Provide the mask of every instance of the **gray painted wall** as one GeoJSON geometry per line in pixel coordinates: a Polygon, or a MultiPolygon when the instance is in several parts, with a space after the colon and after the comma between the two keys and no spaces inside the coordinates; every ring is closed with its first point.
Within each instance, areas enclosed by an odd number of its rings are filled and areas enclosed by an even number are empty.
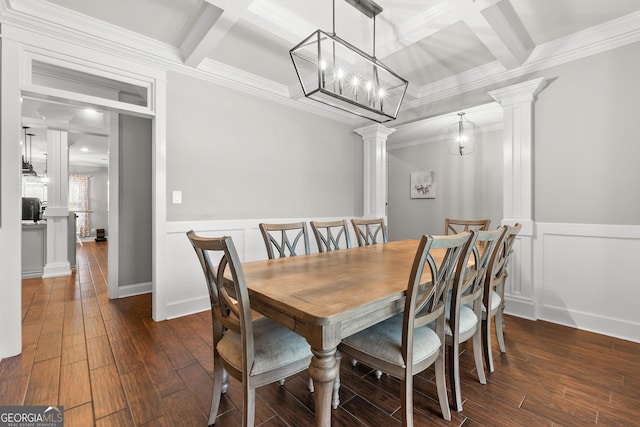
{"type": "Polygon", "coordinates": [[[236,91],[176,73],[168,73],[167,92],[167,221],[350,216],[363,215],[363,143],[352,127],[236,91]],[[172,204],[172,194],[174,190],[182,191],[183,204],[172,204]]]}
{"type": "Polygon", "coordinates": [[[405,148],[393,149],[388,152],[389,177],[388,215],[390,240],[399,240],[411,238],[418,238],[423,234],[444,234],[444,218],[491,218],[491,228],[499,226],[502,218],[502,174],[503,168],[502,139],[502,130],[477,134],[476,140],[476,151],[468,156],[449,156],[447,140],[432,142],[405,148]],[[410,199],[410,173],[434,170],[436,185],[436,199],[410,199]]]}
{"type": "Polygon", "coordinates": [[[534,149],[535,197],[534,211],[536,221],[547,222],[636,225],[640,224],[640,169],[637,162],[640,157],[639,109],[640,85],[638,79],[640,68],[640,42],[631,45],[547,70],[543,74],[552,81],[539,95],[535,107],[535,145],[534,149]]]}
{"type": "MultiPolygon", "coordinates": [[[[538,95],[534,105],[533,184],[534,188],[533,213],[536,222],[628,225],[640,225],[640,194],[638,187],[640,176],[637,160],[640,156],[640,139],[638,132],[640,85],[637,78],[640,67],[640,43],[633,43],[626,46],[538,72],[509,82],[498,84],[425,106],[401,117],[402,120],[416,119],[416,114],[432,116],[460,111],[465,108],[493,101],[487,91],[544,76],[549,83],[538,95]]],[[[389,206],[390,237],[397,238],[409,237],[406,233],[412,227],[404,225],[402,217],[394,218],[403,208],[409,222],[422,220],[423,214],[414,208],[407,209],[402,206],[389,206]]],[[[390,153],[390,176],[393,162],[397,162],[390,153]]],[[[445,212],[435,212],[444,218],[445,212]]],[[[390,190],[389,201],[394,200],[390,190]]]]}
{"type": "Polygon", "coordinates": [[[119,229],[118,262],[119,286],[152,282],[152,176],[151,172],[152,158],[152,147],[151,120],[124,115],[120,115],[119,124],[119,229]]]}

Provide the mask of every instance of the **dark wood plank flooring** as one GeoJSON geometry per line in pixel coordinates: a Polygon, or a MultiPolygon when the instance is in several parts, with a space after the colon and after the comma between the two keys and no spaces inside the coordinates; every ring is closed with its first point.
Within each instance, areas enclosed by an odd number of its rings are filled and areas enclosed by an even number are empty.
{"type": "MultiPolygon", "coordinates": [[[[106,243],[87,242],[79,249],[77,273],[69,277],[23,280],[23,354],[0,361],[0,405],[64,405],[66,426],[205,426],[212,392],[212,345],[210,312],[205,312],[163,322],[151,320],[151,295],[144,295],[110,301],[106,289],[106,243]]],[[[469,345],[464,345],[461,357],[464,411],[452,413],[452,422],[443,421],[439,412],[432,369],[415,378],[415,425],[481,426],[584,426],[594,424],[608,426],[640,426],[640,344],[577,330],[541,321],[534,322],[507,316],[505,334],[508,354],[495,353],[496,371],[488,377],[488,385],[478,384],[469,345]]],[[[399,383],[385,374],[380,380],[365,366],[352,367],[348,360],[343,360],[340,408],[332,412],[334,426],[400,426],[399,383]]],[[[313,397],[306,390],[306,374],[287,379],[284,386],[275,383],[257,390],[256,425],[267,426],[313,426],[313,397]]],[[[241,386],[232,379],[229,392],[223,397],[216,426],[240,426],[241,386]]]]}

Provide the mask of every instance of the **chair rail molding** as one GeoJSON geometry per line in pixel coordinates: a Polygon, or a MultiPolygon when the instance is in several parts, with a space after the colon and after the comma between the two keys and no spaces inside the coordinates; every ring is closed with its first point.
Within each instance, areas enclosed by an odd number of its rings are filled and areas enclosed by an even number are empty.
{"type": "Polygon", "coordinates": [[[503,224],[522,223],[522,229],[514,244],[514,252],[509,268],[509,279],[505,288],[506,312],[528,318],[538,319],[538,313],[533,278],[533,243],[535,224],[533,220],[533,187],[532,150],[534,139],[534,128],[533,105],[537,95],[546,85],[546,78],[540,78],[488,92],[501,106],[504,111],[503,152],[504,159],[503,182],[503,224]]]}
{"type": "Polygon", "coordinates": [[[377,123],[357,129],[353,131],[362,137],[364,144],[364,148],[363,152],[364,156],[363,168],[364,178],[364,194],[363,215],[365,218],[376,217],[382,217],[386,218],[387,192],[387,137],[397,129],[386,127],[377,123]]]}

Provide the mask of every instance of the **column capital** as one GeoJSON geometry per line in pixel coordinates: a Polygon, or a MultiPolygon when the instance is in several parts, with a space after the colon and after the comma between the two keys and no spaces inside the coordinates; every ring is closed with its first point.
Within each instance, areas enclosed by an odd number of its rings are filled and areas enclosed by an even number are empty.
{"type": "Polygon", "coordinates": [[[389,128],[378,123],[377,123],[362,127],[354,130],[354,132],[361,136],[365,141],[374,138],[383,138],[385,139],[397,129],[393,128],[389,128]]]}
{"type": "Polygon", "coordinates": [[[525,102],[533,102],[535,97],[546,85],[546,78],[540,78],[517,84],[488,92],[490,96],[503,106],[517,104],[525,102]]]}

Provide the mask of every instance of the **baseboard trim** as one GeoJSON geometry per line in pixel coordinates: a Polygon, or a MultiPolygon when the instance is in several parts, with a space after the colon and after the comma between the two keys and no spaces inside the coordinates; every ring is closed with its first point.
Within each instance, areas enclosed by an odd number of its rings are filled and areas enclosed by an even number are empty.
{"type": "Polygon", "coordinates": [[[43,271],[42,278],[47,278],[63,276],[70,276],[72,273],[70,264],[67,260],[66,262],[54,263],[49,263],[44,266],[43,271]]]}
{"type": "Polygon", "coordinates": [[[178,301],[174,303],[167,304],[166,309],[167,319],[177,318],[183,316],[201,312],[211,309],[211,304],[208,297],[200,297],[186,300],[178,301]]]}
{"type": "Polygon", "coordinates": [[[640,343],[640,323],[635,323],[618,319],[611,318],[573,310],[569,310],[565,307],[545,306],[541,308],[540,319],[578,329],[605,335],[630,341],[640,343]]]}
{"type": "Polygon", "coordinates": [[[145,282],[143,283],[133,284],[121,286],[118,289],[118,298],[128,297],[142,294],[151,293],[152,291],[152,282],[145,282]]]}
{"type": "Polygon", "coordinates": [[[504,313],[518,317],[525,318],[531,320],[537,320],[535,305],[533,301],[529,299],[521,298],[515,296],[511,296],[505,295],[505,308],[504,313]]]}

